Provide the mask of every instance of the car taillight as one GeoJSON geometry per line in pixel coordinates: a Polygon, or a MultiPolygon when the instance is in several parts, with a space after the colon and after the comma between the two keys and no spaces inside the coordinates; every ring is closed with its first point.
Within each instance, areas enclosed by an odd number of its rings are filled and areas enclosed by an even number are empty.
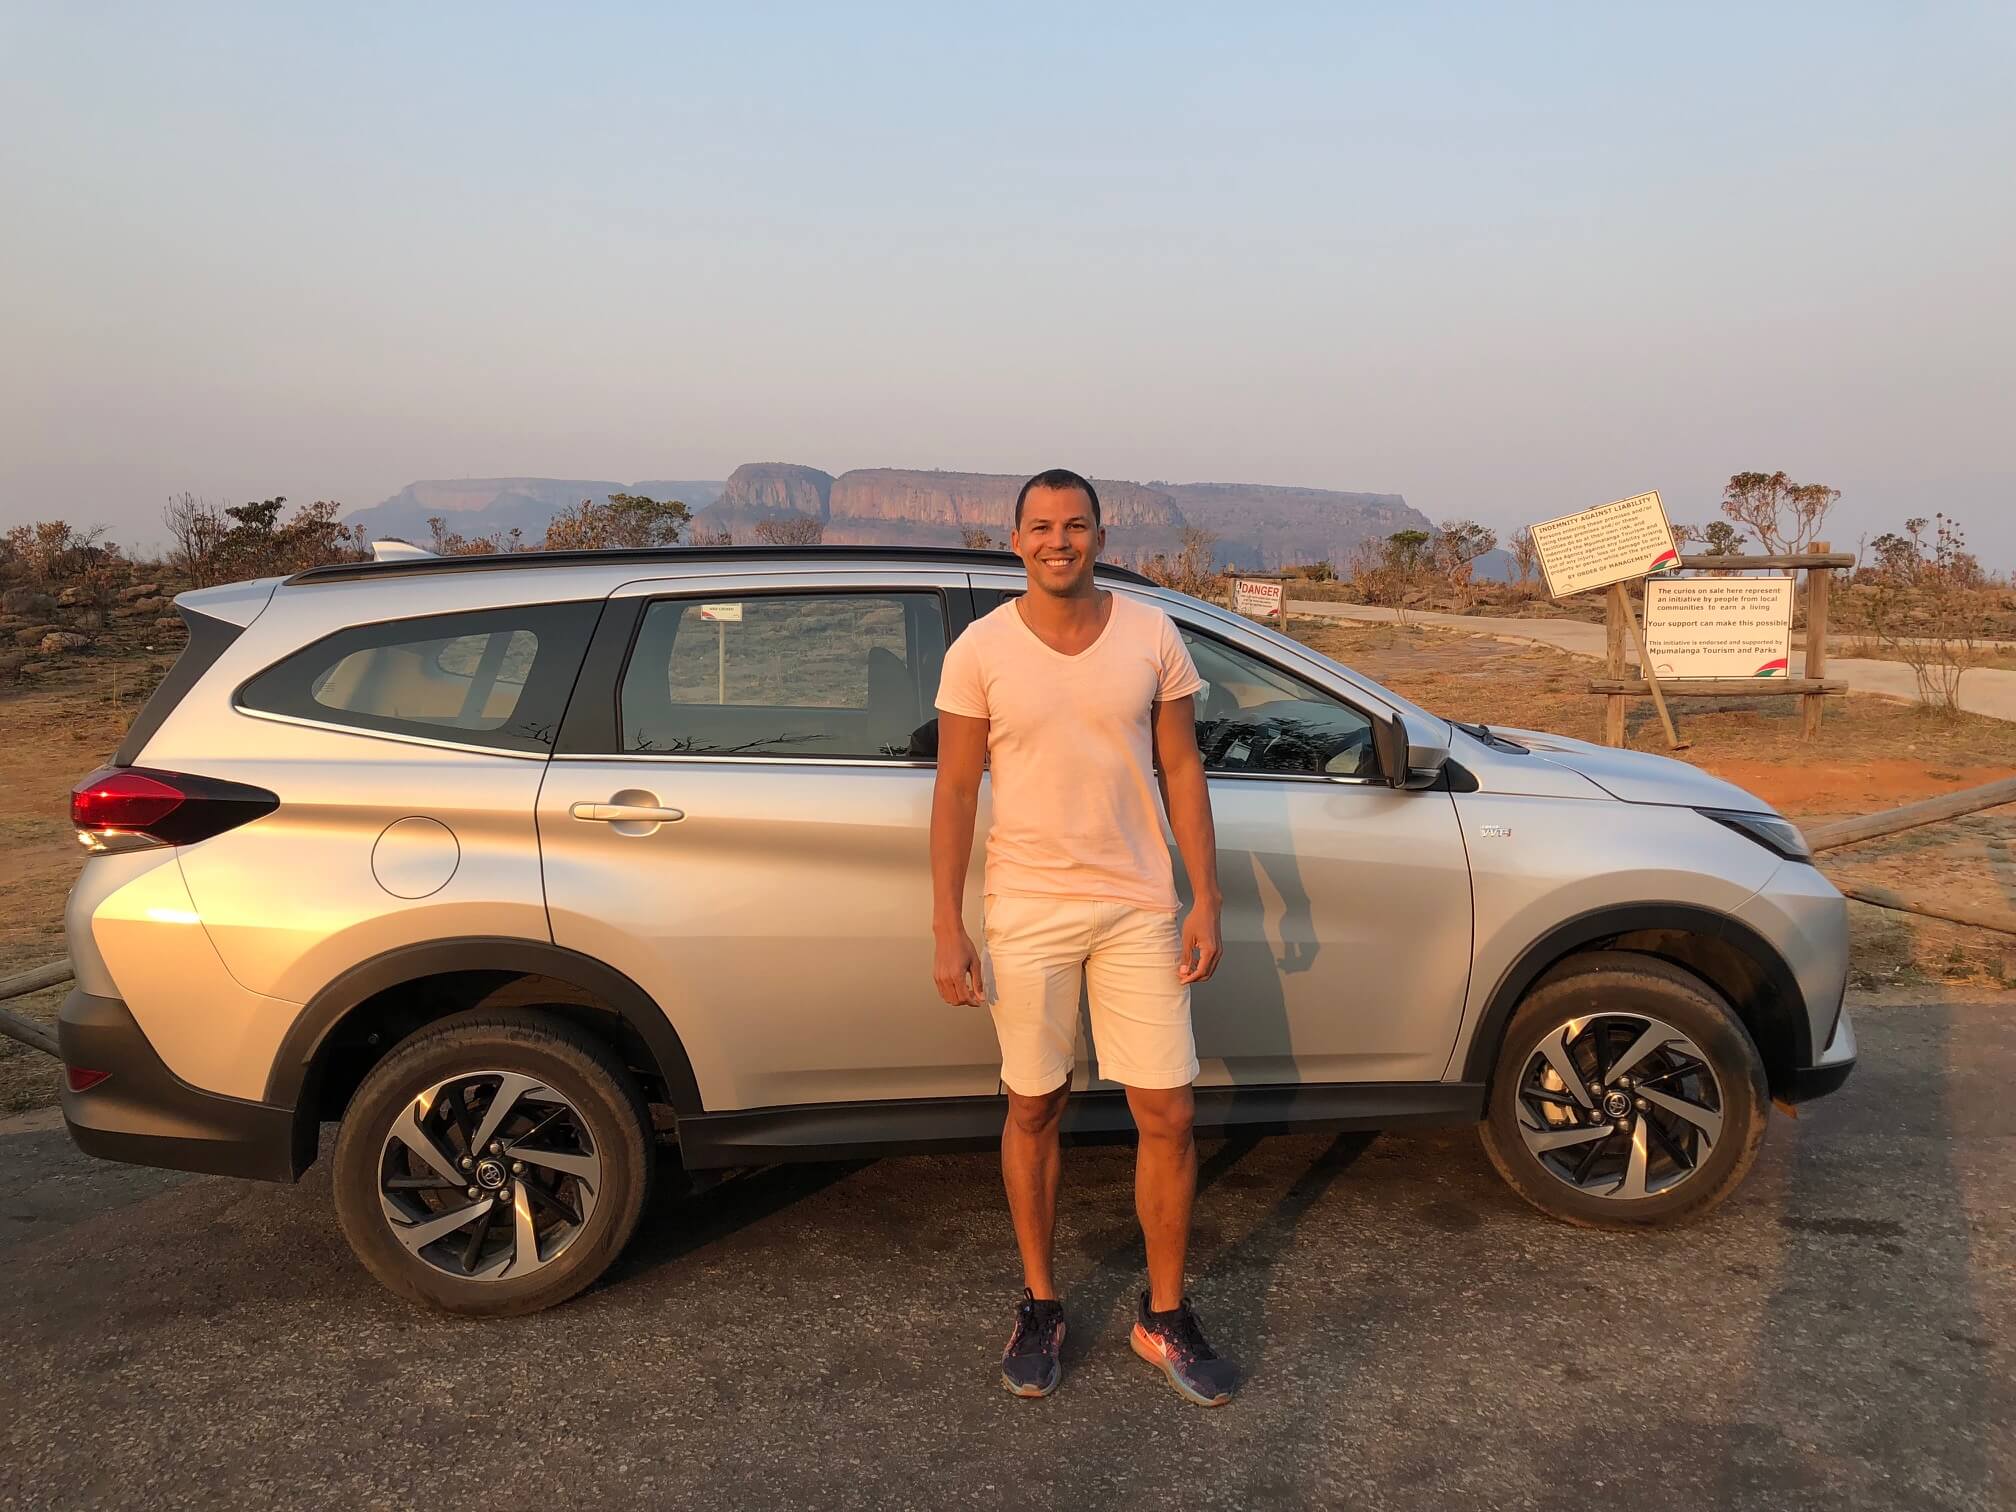
{"type": "Polygon", "coordinates": [[[148,769],[104,768],[79,782],[71,794],[71,819],[84,842],[101,846],[110,836],[170,845],[193,844],[262,817],[278,808],[278,795],[257,787],[210,778],[148,769]]]}
{"type": "Polygon", "coordinates": [[[107,1079],[111,1073],[102,1070],[90,1069],[66,1065],[66,1077],[69,1090],[74,1093],[80,1093],[91,1089],[107,1079]]]}

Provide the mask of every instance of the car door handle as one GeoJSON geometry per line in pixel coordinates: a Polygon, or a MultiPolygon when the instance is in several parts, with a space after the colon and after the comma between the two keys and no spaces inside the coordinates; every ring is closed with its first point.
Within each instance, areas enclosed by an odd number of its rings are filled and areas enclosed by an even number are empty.
{"type": "Polygon", "coordinates": [[[576,820],[612,823],[636,822],[641,823],[667,823],[682,820],[685,816],[683,810],[667,807],[613,803],[574,802],[570,807],[570,815],[576,820]]]}

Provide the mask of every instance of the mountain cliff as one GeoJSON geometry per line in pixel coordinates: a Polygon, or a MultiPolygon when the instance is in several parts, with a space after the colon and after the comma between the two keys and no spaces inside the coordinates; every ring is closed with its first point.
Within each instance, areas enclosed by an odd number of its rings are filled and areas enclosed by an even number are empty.
{"type": "Polygon", "coordinates": [[[1433,528],[1429,520],[1397,494],[1343,492],[1311,488],[1219,483],[1154,484],[1165,491],[1190,523],[1218,535],[1218,557],[1222,564],[1269,570],[1328,558],[1340,571],[1361,540],[1380,540],[1400,530],[1433,528]]]}
{"type": "MultiPolygon", "coordinates": [[[[600,480],[501,479],[416,482],[381,504],[348,516],[375,534],[425,540],[430,516],[439,515],[463,535],[518,529],[536,540],[554,514],[583,500],[622,491],[682,500],[695,512],[695,529],[748,542],[761,521],[794,517],[818,518],[830,543],[956,545],[973,529],[1005,546],[1022,475],[882,468],[856,469],[835,477],[815,467],[789,463],[749,463],[723,481],[647,480],[629,485],[600,480]]],[[[1399,495],[1228,483],[1147,483],[1096,480],[1109,536],[1108,556],[1128,561],[1179,549],[1186,524],[1214,533],[1216,564],[1268,569],[1327,558],[1341,569],[1357,543],[1405,529],[1430,529],[1432,523],[1399,495]]]]}

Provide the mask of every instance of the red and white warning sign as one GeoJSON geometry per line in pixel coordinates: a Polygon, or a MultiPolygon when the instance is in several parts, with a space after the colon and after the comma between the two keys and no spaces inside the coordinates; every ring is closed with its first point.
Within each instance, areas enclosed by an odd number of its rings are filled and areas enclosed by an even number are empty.
{"type": "Polygon", "coordinates": [[[1280,581],[1241,578],[1235,581],[1234,604],[1236,612],[1258,619],[1278,622],[1282,619],[1283,586],[1280,581]]]}

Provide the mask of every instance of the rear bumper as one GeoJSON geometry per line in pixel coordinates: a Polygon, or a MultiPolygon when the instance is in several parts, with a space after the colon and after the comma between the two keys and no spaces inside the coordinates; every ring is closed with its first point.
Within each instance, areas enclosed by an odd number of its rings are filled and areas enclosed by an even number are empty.
{"type": "Polygon", "coordinates": [[[58,1042],[65,1065],[107,1072],[106,1078],[84,1092],[63,1091],[60,1106],[73,1141],[88,1155],[127,1163],[283,1182],[293,1182],[309,1161],[298,1148],[293,1110],[206,1093],[179,1080],[163,1063],[123,1001],[77,990],[67,996],[58,1019],[58,1042]]]}
{"type": "Polygon", "coordinates": [[[1813,1065],[1793,1069],[1780,1093],[1782,1101],[1797,1104],[1828,1094],[1840,1089],[1854,1069],[1857,1061],[1857,1050],[1853,1026],[1845,1004],[1839,1009],[1829,1042],[1813,1065]]]}

